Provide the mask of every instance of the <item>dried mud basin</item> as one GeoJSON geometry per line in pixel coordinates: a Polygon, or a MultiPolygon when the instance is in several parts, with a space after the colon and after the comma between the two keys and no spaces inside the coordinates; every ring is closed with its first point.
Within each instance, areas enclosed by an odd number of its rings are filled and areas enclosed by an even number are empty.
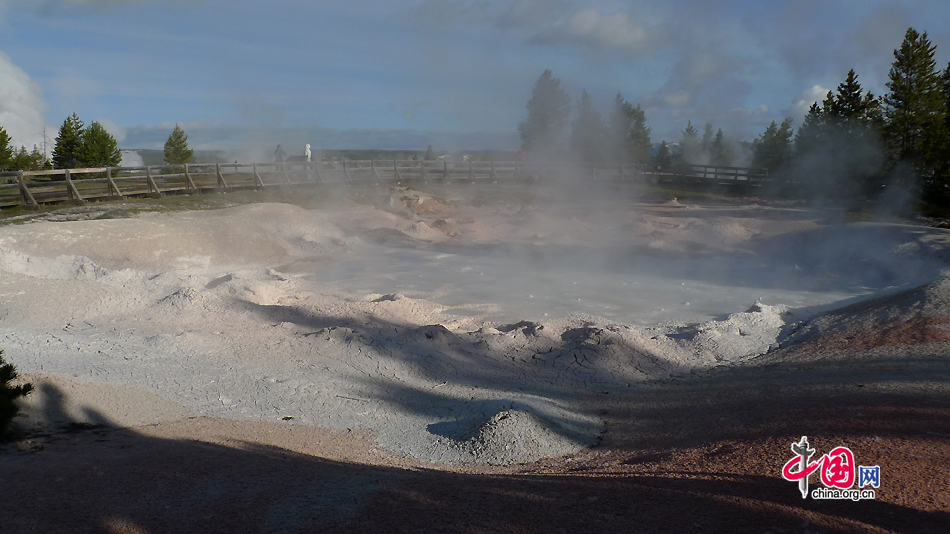
{"type": "MultiPolygon", "coordinates": [[[[46,221],[0,227],[0,348],[40,390],[25,403],[18,449],[59,456],[100,432],[105,442],[158,444],[185,439],[244,450],[284,450],[339,462],[466,472],[509,472],[572,461],[584,465],[622,451],[732,436],[729,421],[697,423],[697,405],[683,404],[660,417],[664,404],[694,387],[726,399],[743,396],[731,381],[740,375],[775,393],[801,387],[821,395],[860,375],[864,391],[912,391],[934,403],[946,403],[945,348],[950,314],[945,304],[948,232],[921,226],[843,222],[835,213],[753,206],[651,206],[618,199],[514,199],[506,192],[485,200],[482,191],[378,189],[312,211],[284,203],[247,204],[218,210],[147,214],[122,219],[46,221]]],[[[309,506],[313,514],[352,519],[379,491],[371,480],[357,477],[309,506]]],[[[95,454],[95,442],[80,454],[95,454]]]]}

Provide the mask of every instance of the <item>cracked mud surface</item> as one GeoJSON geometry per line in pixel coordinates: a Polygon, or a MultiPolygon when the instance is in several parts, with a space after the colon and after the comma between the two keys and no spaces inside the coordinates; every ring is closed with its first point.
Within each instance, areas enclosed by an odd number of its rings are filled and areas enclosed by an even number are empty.
{"type": "Polygon", "coordinates": [[[55,219],[0,227],[0,349],[39,390],[25,404],[18,441],[0,452],[0,471],[25,496],[43,493],[44,501],[5,501],[20,531],[57,531],[77,516],[81,531],[208,531],[307,532],[328,530],[527,531],[623,530],[633,521],[644,530],[819,531],[934,531],[947,517],[948,372],[947,231],[917,226],[842,221],[836,214],[754,206],[646,206],[611,197],[575,203],[497,192],[383,188],[315,210],[274,202],[106,220],[55,219]],[[823,451],[847,443],[862,462],[881,462],[884,482],[875,502],[802,502],[795,485],[780,479],[789,444],[805,433],[823,451]],[[488,268],[495,291],[451,283],[459,265],[488,268]],[[621,289],[620,284],[667,269],[678,285],[621,289]],[[566,301],[576,293],[567,277],[590,304],[570,314],[546,302],[566,301]],[[914,478],[920,465],[944,477],[914,478]],[[613,292],[588,280],[616,283],[613,292]],[[649,295],[642,306],[629,295],[649,295]]]}

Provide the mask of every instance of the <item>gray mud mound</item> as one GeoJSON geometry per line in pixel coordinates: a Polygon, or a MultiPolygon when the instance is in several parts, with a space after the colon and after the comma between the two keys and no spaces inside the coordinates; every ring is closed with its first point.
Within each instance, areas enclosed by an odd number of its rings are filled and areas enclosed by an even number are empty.
{"type": "Polygon", "coordinates": [[[478,427],[471,438],[464,443],[478,463],[502,465],[523,462],[525,458],[555,457],[574,452],[590,444],[582,442],[579,436],[572,436],[555,430],[550,422],[535,414],[519,410],[506,410],[491,417],[478,427]]]}
{"type": "Polygon", "coordinates": [[[528,462],[547,457],[556,457],[572,453],[592,444],[597,439],[597,432],[585,432],[579,429],[557,424],[545,417],[524,409],[512,408],[495,413],[487,418],[476,419],[451,425],[451,430],[444,425],[430,425],[430,432],[448,431],[446,436],[464,461],[481,464],[502,465],[528,462]]]}

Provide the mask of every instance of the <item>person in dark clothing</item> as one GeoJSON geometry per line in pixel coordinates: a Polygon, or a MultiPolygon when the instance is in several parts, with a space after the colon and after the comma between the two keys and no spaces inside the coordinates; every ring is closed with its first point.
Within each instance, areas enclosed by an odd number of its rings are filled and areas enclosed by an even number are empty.
{"type": "Polygon", "coordinates": [[[286,153],[284,149],[283,149],[281,145],[278,145],[276,150],[275,151],[275,161],[279,163],[284,162],[284,161],[286,157],[286,153]]]}

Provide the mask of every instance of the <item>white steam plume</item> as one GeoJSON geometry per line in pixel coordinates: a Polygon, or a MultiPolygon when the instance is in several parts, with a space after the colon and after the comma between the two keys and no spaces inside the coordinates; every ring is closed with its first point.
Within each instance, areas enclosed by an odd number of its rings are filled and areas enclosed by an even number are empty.
{"type": "Polygon", "coordinates": [[[557,45],[557,44],[578,43],[595,50],[622,50],[633,53],[644,53],[655,45],[658,37],[645,27],[635,24],[624,12],[611,15],[604,15],[592,8],[585,8],[577,12],[570,18],[562,21],[534,36],[533,43],[557,45]]]}
{"type": "Polygon", "coordinates": [[[0,85],[0,125],[5,129],[12,139],[12,143],[15,147],[24,146],[31,149],[34,145],[43,146],[43,130],[45,125],[44,114],[47,107],[40,88],[22,69],[15,65],[7,55],[0,51],[0,80],[4,80],[0,85]]]}

